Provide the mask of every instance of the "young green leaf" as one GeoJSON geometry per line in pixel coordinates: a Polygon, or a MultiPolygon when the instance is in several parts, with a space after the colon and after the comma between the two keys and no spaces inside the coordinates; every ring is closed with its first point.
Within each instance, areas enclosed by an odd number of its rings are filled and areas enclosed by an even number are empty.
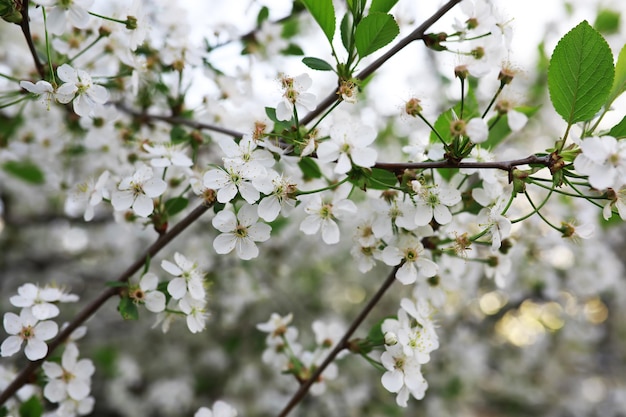
{"type": "Polygon", "coordinates": [[[322,174],[321,170],[315,161],[315,160],[309,157],[304,157],[297,163],[302,172],[303,176],[305,180],[317,178],[321,178],[322,174]]]}
{"type": "Polygon", "coordinates": [[[399,33],[399,28],[392,15],[383,13],[376,12],[368,15],[357,25],[355,32],[355,41],[358,54],[362,58],[369,55],[390,43],[399,33]]]}
{"type": "Polygon", "coordinates": [[[331,44],[333,39],[336,25],[334,8],[332,0],[302,0],[304,4],[319,25],[331,44]]]}
{"type": "Polygon", "coordinates": [[[173,216],[186,208],[188,204],[188,199],[181,197],[177,197],[169,199],[165,202],[165,211],[169,216],[173,216]]]}
{"type": "Polygon", "coordinates": [[[616,11],[608,9],[603,9],[598,12],[593,26],[597,30],[602,33],[607,34],[613,34],[619,32],[620,20],[620,13],[616,11]]]}
{"type": "Polygon", "coordinates": [[[42,170],[35,164],[29,161],[18,161],[13,160],[5,162],[2,166],[2,169],[11,175],[28,183],[37,185],[45,183],[45,176],[42,170]]]}
{"type": "Polygon", "coordinates": [[[612,127],[608,134],[609,136],[613,136],[614,138],[619,139],[626,138],[626,115],[618,124],[612,127]]]}
{"type": "Polygon", "coordinates": [[[368,188],[372,189],[385,190],[389,189],[397,184],[397,179],[396,175],[392,172],[385,170],[377,168],[372,168],[368,180],[368,188]]]}
{"type": "Polygon", "coordinates": [[[332,71],[333,69],[332,65],[325,61],[321,59],[313,57],[306,57],[302,59],[302,62],[310,68],[314,70],[325,71],[332,71]]]}
{"type": "Polygon", "coordinates": [[[301,48],[301,47],[291,42],[288,46],[280,51],[281,54],[287,56],[300,56],[304,55],[304,52],[301,48]]]}
{"type": "Polygon", "coordinates": [[[611,103],[619,96],[626,91],[626,45],[624,45],[619,54],[615,68],[615,76],[609,97],[607,101],[607,105],[611,103]]]}
{"type": "Polygon", "coordinates": [[[350,47],[352,40],[352,19],[350,13],[346,13],[343,18],[340,24],[340,30],[341,40],[344,47],[348,52],[352,52],[350,47]]]}
{"type": "MultiPolygon", "coordinates": [[[[480,145],[481,147],[487,149],[493,149],[501,142],[508,137],[511,132],[511,130],[508,124],[508,116],[504,114],[494,127],[490,129],[488,139],[480,145]]],[[[539,110],[539,106],[533,107],[523,106],[514,109],[524,114],[530,118],[533,115],[539,110]]],[[[495,119],[495,117],[488,121],[488,125],[491,126],[495,119]]]]}
{"type": "Polygon", "coordinates": [[[610,47],[602,36],[585,21],[577,26],[560,39],[552,55],[548,72],[548,84],[551,101],[556,111],[570,125],[577,122],[591,120],[606,102],[614,79],[613,59],[610,47]]]}
{"type": "Polygon", "coordinates": [[[399,1],[397,0],[372,0],[372,3],[369,10],[369,13],[377,12],[388,13],[391,8],[399,1]]]}
{"type": "Polygon", "coordinates": [[[263,6],[259,12],[257,16],[257,27],[261,27],[262,23],[268,19],[269,17],[269,11],[268,7],[264,6],[263,6]]]}
{"type": "Polygon", "coordinates": [[[139,314],[137,306],[128,296],[124,296],[120,298],[118,306],[118,310],[124,320],[136,320],[139,318],[139,314]]]}
{"type": "Polygon", "coordinates": [[[41,400],[36,396],[34,395],[22,403],[19,408],[19,417],[38,417],[42,416],[44,408],[41,400]]]}

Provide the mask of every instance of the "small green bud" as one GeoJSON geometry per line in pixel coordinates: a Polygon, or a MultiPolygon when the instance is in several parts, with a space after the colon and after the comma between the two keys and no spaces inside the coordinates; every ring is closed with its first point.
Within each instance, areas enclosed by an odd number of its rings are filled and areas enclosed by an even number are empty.
{"type": "Polygon", "coordinates": [[[132,30],[136,30],[138,26],[137,18],[133,16],[127,16],[126,25],[126,29],[132,30]]]}

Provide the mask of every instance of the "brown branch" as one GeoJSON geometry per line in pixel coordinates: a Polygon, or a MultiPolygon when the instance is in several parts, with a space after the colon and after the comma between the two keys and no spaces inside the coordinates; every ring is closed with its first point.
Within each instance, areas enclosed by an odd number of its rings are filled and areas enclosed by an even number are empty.
{"type": "Polygon", "coordinates": [[[23,33],[34,61],[37,71],[41,78],[45,80],[45,68],[38,56],[32,37],[30,30],[29,23],[29,0],[24,0],[22,4],[21,12],[22,16],[22,20],[20,24],[23,33]]]}
{"type": "Polygon", "coordinates": [[[313,384],[318,381],[324,371],[335,359],[340,352],[348,347],[349,340],[357,329],[377,304],[386,292],[394,282],[396,273],[402,264],[395,266],[381,286],[375,294],[364,307],[351,324],[349,328],[335,347],[328,355],[320,366],[316,370],[311,377],[304,382],[294,394],[289,402],[280,413],[279,417],[286,417],[290,412],[306,395],[313,384]]]}
{"type": "MultiPolygon", "coordinates": [[[[426,30],[435,23],[462,0],[450,0],[429,18],[425,21],[411,33],[401,40],[387,52],[369,65],[356,76],[357,79],[364,80],[379,68],[393,56],[413,41],[422,39],[426,30]]],[[[300,124],[304,125],[310,122],[337,101],[338,96],[335,90],[330,94],[312,111],[308,113],[305,117],[300,120],[300,124]]]]}
{"type": "MultiPolygon", "coordinates": [[[[66,340],[75,329],[81,325],[98,310],[110,298],[119,293],[119,288],[113,287],[109,287],[80,311],[76,317],[48,345],[48,352],[44,358],[29,363],[15,378],[0,395],[0,405],[4,404],[13,395],[26,383],[31,380],[32,375],[41,365],[45,359],[51,355],[54,350],[66,340]]],[[[116,279],[117,282],[125,282],[145,265],[146,259],[154,257],[157,253],[208,210],[213,205],[203,204],[196,208],[167,232],[159,237],[143,254],[116,279]]]]}
{"type": "Polygon", "coordinates": [[[224,134],[235,138],[239,138],[243,137],[244,133],[230,129],[210,124],[198,122],[193,120],[178,117],[150,114],[143,112],[139,112],[131,109],[122,103],[118,102],[114,105],[122,111],[136,118],[145,123],[150,120],[159,120],[174,125],[178,124],[187,126],[195,129],[212,131],[224,134]]]}
{"type": "Polygon", "coordinates": [[[517,166],[531,164],[543,165],[547,167],[551,165],[551,160],[550,155],[542,156],[532,155],[523,159],[495,162],[463,162],[455,163],[452,161],[446,160],[430,162],[398,163],[390,163],[380,162],[375,164],[373,168],[378,168],[400,174],[405,170],[410,169],[423,169],[446,168],[467,168],[498,169],[506,171],[510,173],[513,168],[517,166]]]}

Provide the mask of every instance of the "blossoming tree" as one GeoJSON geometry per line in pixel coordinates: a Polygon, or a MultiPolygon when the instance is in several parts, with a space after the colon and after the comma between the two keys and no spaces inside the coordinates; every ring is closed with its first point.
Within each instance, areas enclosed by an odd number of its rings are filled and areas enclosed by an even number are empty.
{"type": "MultiPolygon", "coordinates": [[[[437,8],[402,0],[301,0],[290,2],[250,2],[241,18],[215,12],[199,43],[187,24],[184,5],[168,1],[0,0],[0,231],[4,338],[0,347],[0,416],[146,415],[181,416],[287,415],[300,406],[299,415],[401,415],[405,407],[433,415],[621,415],[626,379],[613,371],[624,349],[623,301],[626,293],[619,253],[621,221],[626,219],[626,122],[622,96],[626,88],[626,55],[619,13],[607,6],[560,31],[551,52],[542,42],[537,69],[519,70],[512,42],[514,22],[497,0],[451,0],[437,8]]],[[[217,12],[225,2],[206,2],[217,12]]],[[[189,1],[192,13],[206,7],[189,1]]]]}

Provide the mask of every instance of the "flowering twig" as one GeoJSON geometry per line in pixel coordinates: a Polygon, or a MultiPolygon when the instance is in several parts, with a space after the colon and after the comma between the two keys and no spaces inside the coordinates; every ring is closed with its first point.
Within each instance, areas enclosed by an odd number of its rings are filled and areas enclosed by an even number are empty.
{"type": "Polygon", "coordinates": [[[118,102],[115,106],[122,111],[144,122],[151,120],[159,120],[174,125],[178,124],[187,126],[195,129],[212,131],[224,134],[235,138],[239,138],[243,137],[244,133],[230,129],[214,125],[183,118],[172,116],[167,116],[151,114],[136,111],[118,102]]]}
{"type": "MultiPolygon", "coordinates": [[[[13,395],[26,383],[31,380],[31,376],[41,365],[46,358],[51,355],[53,351],[67,339],[73,331],[81,325],[98,310],[99,310],[108,299],[118,294],[120,287],[109,287],[80,311],[68,325],[59,333],[57,337],[48,344],[48,352],[44,358],[29,363],[15,378],[0,395],[0,405],[4,404],[13,395]]],[[[138,259],[115,279],[119,282],[125,282],[145,265],[146,259],[154,257],[160,250],[168,244],[209,209],[213,204],[202,204],[196,208],[167,232],[159,237],[138,259]]]]}
{"type": "MultiPolygon", "coordinates": [[[[462,0],[451,0],[444,5],[412,32],[395,45],[387,52],[369,65],[355,77],[359,80],[364,80],[373,73],[394,55],[412,42],[416,40],[422,39],[426,30],[435,23],[462,0]]],[[[338,100],[338,96],[334,90],[312,111],[308,113],[305,117],[300,120],[300,123],[304,125],[310,122],[319,115],[327,108],[338,100]]]]}
{"type": "Polygon", "coordinates": [[[348,347],[349,341],[353,334],[377,304],[396,279],[395,276],[397,271],[403,264],[396,265],[378,290],[353,321],[348,329],[334,348],[311,376],[304,382],[300,386],[289,402],[280,413],[279,417],[286,417],[290,412],[306,395],[313,384],[317,381],[324,371],[335,359],[340,352],[348,347]]]}
{"type": "Polygon", "coordinates": [[[28,8],[29,10],[29,0],[23,1],[21,10],[22,20],[20,24],[21,28],[37,69],[38,74],[40,75],[42,79],[45,79],[45,70],[44,66],[38,56],[32,37],[30,30],[29,21],[28,8]]]}
{"type": "Polygon", "coordinates": [[[408,169],[424,169],[447,168],[464,168],[497,169],[503,170],[509,172],[509,180],[512,180],[511,174],[514,167],[523,165],[532,164],[543,165],[547,167],[550,165],[551,161],[550,155],[540,156],[532,155],[522,159],[505,161],[483,162],[464,162],[462,161],[457,163],[447,160],[427,162],[399,163],[393,163],[379,162],[374,165],[374,168],[378,168],[399,174],[408,169]]]}

